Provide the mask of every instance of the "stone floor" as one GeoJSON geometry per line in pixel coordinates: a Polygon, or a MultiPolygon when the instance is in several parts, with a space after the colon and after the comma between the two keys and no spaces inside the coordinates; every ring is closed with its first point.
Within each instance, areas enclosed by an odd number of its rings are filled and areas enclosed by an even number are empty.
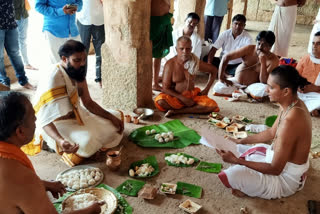
{"type": "MultiPolygon", "coordinates": [[[[266,200],[255,198],[238,198],[231,195],[231,191],[223,186],[216,175],[198,171],[193,168],[176,168],[167,166],[164,160],[164,153],[169,152],[184,152],[199,158],[204,161],[223,163],[223,167],[226,168],[230,165],[222,162],[220,158],[215,152],[202,145],[194,146],[190,146],[184,149],[171,150],[169,149],[148,149],[139,147],[128,140],[129,133],[135,129],[143,125],[156,124],[168,121],[169,119],[163,117],[162,113],[156,111],[154,117],[140,125],[126,124],[125,131],[125,135],[122,141],[124,146],[122,158],[122,168],[116,172],[109,171],[104,162],[92,163],[88,164],[102,168],[105,175],[104,183],[112,187],[116,187],[127,179],[129,179],[127,172],[129,165],[134,161],[142,159],[150,155],[156,155],[160,168],[160,173],[155,177],[148,179],[143,179],[149,184],[158,186],[163,182],[174,182],[181,181],[195,184],[203,187],[203,194],[201,199],[191,199],[203,206],[199,213],[204,214],[208,214],[219,213],[223,214],[230,213],[240,213],[240,207],[247,207],[250,213],[254,214],[271,213],[288,214],[286,213],[301,214],[307,214],[307,200],[320,200],[319,186],[320,172],[320,168],[319,159],[311,159],[310,164],[310,168],[304,189],[291,197],[274,200],[266,200]]],[[[237,102],[231,103],[219,98],[214,97],[221,109],[221,113],[226,116],[231,116],[236,114],[240,114],[252,119],[257,123],[263,123],[266,117],[277,113],[278,109],[276,105],[268,103],[255,103],[237,102]]],[[[134,209],[134,213],[145,214],[153,213],[156,214],[168,213],[173,214],[184,213],[177,206],[182,202],[190,197],[178,195],[171,196],[159,195],[155,200],[149,201],[133,197],[126,198],[130,204],[134,209]]],[[[43,151],[38,155],[30,158],[35,167],[37,174],[43,179],[54,180],[58,173],[68,168],[65,164],[61,162],[59,156],[55,154],[43,151]]],[[[29,50],[32,64],[42,69],[38,71],[26,71],[32,83],[37,84],[37,78],[47,64],[43,57],[44,50],[43,45],[45,41],[41,38],[40,28],[34,28],[30,33],[29,39],[30,43],[29,50]]],[[[311,26],[303,26],[297,25],[290,49],[290,55],[297,59],[306,54],[306,48],[311,30],[311,26]]],[[[174,119],[179,119],[186,125],[198,131],[204,127],[208,127],[213,131],[219,134],[224,135],[223,131],[211,126],[203,119],[190,118],[188,114],[183,116],[175,116],[174,119]]],[[[89,60],[88,82],[91,94],[100,104],[102,91],[94,81],[94,57],[90,55],[89,60]]],[[[320,119],[313,118],[313,150],[319,150],[320,148],[316,147],[320,142],[320,119]]],[[[260,30],[267,29],[268,23],[254,22],[248,22],[246,29],[255,37],[260,30]]],[[[33,92],[22,90],[18,83],[14,83],[11,89],[26,92],[32,96],[33,92]]],[[[200,76],[196,82],[202,87],[205,82],[205,76],[200,76]]],[[[32,20],[40,21],[39,17],[35,15],[32,20]]]]}

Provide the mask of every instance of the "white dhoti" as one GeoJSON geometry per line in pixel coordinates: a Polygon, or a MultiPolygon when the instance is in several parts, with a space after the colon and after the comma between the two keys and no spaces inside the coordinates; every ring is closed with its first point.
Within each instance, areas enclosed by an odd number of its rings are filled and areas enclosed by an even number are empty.
{"type": "Polygon", "coordinates": [[[288,55],[288,51],[291,38],[294,31],[296,21],[297,13],[297,5],[290,6],[286,7],[281,7],[277,5],[276,4],[275,9],[268,30],[273,31],[275,35],[276,39],[271,51],[277,55],[283,57],[287,57],[288,55]]]}
{"type": "Polygon", "coordinates": [[[266,91],[267,85],[263,83],[254,83],[250,85],[245,89],[245,92],[255,99],[260,99],[268,95],[266,91]]]}
{"type": "MultiPolygon", "coordinates": [[[[218,175],[221,181],[226,187],[239,190],[249,196],[254,197],[258,197],[266,199],[273,199],[290,196],[303,188],[306,178],[306,173],[309,167],[309,159],[305,164],[299,165],[293,163],[287,162],[281,174],[277,176],[265,174],[241,165],[234,165],[223,171],[218,175]]],[[[266,144],[259,144],[252,146],[238,144],[237,147],[238,151],[241,155],[240,158],[243,158],[248,161],[271,163],[273,158],[274,152],[271,148],[271,146],[266,144]]]]}
{"type": "Polygon", "coordinates": [[[311,112],[316,109],[320,109],[320,93],[315,92],[303,93],[298,92],[298,96],[305,104],[309,112],[311,112]]]}

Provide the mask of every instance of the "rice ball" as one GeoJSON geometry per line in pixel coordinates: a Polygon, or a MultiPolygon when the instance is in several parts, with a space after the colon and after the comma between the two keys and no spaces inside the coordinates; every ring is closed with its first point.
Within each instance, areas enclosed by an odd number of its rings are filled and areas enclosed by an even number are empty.
{"type": "Polygon", "coordinates": [[[80,188],[80,185],[78,184],[74,184],[72,187],[72,189],[77,190],[81,189],[80,188]]]}
{"type": "Polygon", "coordinates": [[[93,179],[90,179],[88,182],[89,185],[93,185],[97,182],[93,179]]]}
{"type": "Polygon", "coordinates": [[[88,186],[88,184],[86,183],[80,183],[80,188],[87,188],[88,186]]]}
{"type": "Polygon", "coordinates": [[[155,128],[154,130],[153,128],[151,131],[151,134],[155,134],[156,132],[155,128]]]}
{"type": "Polygon", "coordinates": [[[151,131],[150,133],[150,130],[147,130],[145,131],[146,135],[150,135],[151,131]]]}
{"type": "Polygon", "coordinates": [[[96,175],[94,179],[95,181],[99,181],[101,178],[101,177],[96,175]]]}

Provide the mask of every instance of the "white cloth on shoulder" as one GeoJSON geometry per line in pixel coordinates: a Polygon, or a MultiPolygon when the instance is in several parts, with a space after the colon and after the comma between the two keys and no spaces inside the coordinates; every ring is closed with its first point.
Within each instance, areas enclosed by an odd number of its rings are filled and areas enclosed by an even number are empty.
{"type": "MultiPolygon", "coordinates": [[[[274,199],[283,197],[287,197],[302,189],[306,179],[306,173],[309,167],[309,159],[305,164],[299,165],[289,162],[287,162],[281,174],[277,176],[265,174],[241,165],[234,165],[223,171],[218,175],[223,184],[230,188],[239,190],[249,196],[254,197],[258,197],[266,199],[274,199]]],[[[274,155],[274,152],[269,144],[259,144],[252,146],[238,144],[237,149],[241,154],[240,158],[243,158],[248,161],[271,163],[274,155]]]]}
{"type": "Polygon", "coordinates": [[[286,7],[283,7],[276,5],[275,8],[268,30],[273,31],[275,35],[276,39],[274,44],[271,50],[274,53],[279,56],[286,57],[288,56],[288,51],[291,38],[294,31],[296,21],[297,13],[297,5],[290,6],[286,7]]]}
{"type": "MultiPolygon", "coordinates": [[[[76,154],[84,158],[89,157],[99,150],[101,148],[111,148],[117,146],[120,142],[123,136],[124,135],[118,133],[117,130],[110,120],[105,119],[89,112],[80,105],[79,99],[75,106],[78,111],[83,124],[84,125],[79,124],[77,120],[72,118],[63,120],[57,120],[57,119],[67,115],[68,113],[73,112],[73,106],[70,100],[71,94],[77,91],[77,86],[72,84],[71,79],[70,79],[61,65],[56,64],[48,71],[51,73],[44,73],[42,78],[40,80],[35,97],[34,104],[39,103],[39,100],[45,98],[44,94],[49,91],[57,88],[66,89],[67,93],[61,91],[64,95],[47,102],[41,106],[36,114],[37,115],[35,138],[38,139],[43,139],[51,149],[59,152],[59,148],[54,139],[48,136],[42,128],[52,122],[53,122],[62,137],[71,142],[79,144],[79,149],[76,154]]],[[[120,112],[109,110],[107,111],[120,118],[120,112]]]]}

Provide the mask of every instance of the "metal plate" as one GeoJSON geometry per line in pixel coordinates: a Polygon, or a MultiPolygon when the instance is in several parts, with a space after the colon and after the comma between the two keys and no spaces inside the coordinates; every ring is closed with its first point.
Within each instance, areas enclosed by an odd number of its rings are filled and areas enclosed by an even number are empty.
{"type": "MultiPolygon", "coordinates": [[[[102,175],[99,181],[95,181],[97,182],[93,185],[90,185],[87,187],[86,188],[94,187],[98,185],[102,182],[104,178],[104,174],[100,168],[91,166],[89,165],[79,165],[63,171],[58,174],[56,178],[56,181],[58,181],[57,178],[62,175],[69,173],[73,172],[71,171],[76,171],[86,169],[96,169],[96,168],[100,169],[100,171],[102,175]]],[[[66,190],[69,191],[73,191],[71,192],[77,191],[77,190],[70,188],[66,186],[66,190]]],[[[82,189],[84,188],[79,188],[82,189]]]]}

